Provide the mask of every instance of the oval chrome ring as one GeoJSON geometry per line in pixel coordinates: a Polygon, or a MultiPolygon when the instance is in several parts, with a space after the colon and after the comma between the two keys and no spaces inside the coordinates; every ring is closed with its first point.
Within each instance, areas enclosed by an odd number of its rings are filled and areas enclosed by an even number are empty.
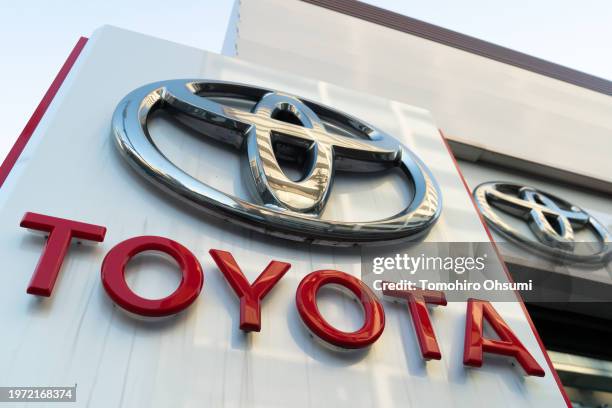
{"type": "Polygon", "coordinates": [[[187,79],[164,81],[145,85],[129,93],[118,105],[113,115],[112,126],[115,141],[123,157],[140,173],[160,187],[196,207],[225,220],[274,236],[322,245],[347,246],[358,244],[371,244],[416,239],[429,230],[439,217],[442,204],[441,192],[431,172],[417,156],[390,136],[355,118],[325,106],[299,98],[302,102],[340,117],[360,128],[372,130],[369,143],[382,146],[396,145],[401,150],[396,164],[412,182],[414,189],[414,197],[401,212],[393,216],[375,221],[361,222],[349,222],[326,220],[308,213],[301,213],[274,205],[261,205],[248,202],[215,189],[186,173],[169,160],[156,146],[147,130],[147,121],[152,112],[169,105],[183,113],[211,124],[222,126],[228,133],[226,142],[239,146],[236,135],[250,131],[245,124],[231,115],[231,110],[205,97],[197,95],[197,91],[206,88],[227,87],[246,94],[261,95],[272,93],[276,91],[234,83],[208,80],[187,79]]]}

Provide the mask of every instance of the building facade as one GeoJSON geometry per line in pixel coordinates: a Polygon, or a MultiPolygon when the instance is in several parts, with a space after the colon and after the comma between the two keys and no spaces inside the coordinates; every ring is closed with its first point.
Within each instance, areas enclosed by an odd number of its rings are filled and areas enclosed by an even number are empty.
{"type": "MultiPolygon", "coordinates": [[[[481,183],[496,181],[534,187],[557,196],[588,211],[609,230],[612,225],[612,188],[608,156],[612,146],[612,122],[608,113],[612,104],[612,83],[547,61],[366,4],[350,0],[332,1],[322,0],[287,2],[276,0],[255,1],[243,0],[235,4],[233,23],[228,33],[224,52],[242,59],[297,73],[428,109],[448,142],[470,189],[474,190],[481,183]]],[[[542,254],[534,254],[508,241],[508,237],[491,228],[511,272],[517,279],[534,278],[542,288],[553,287],[560,295],[526,298],[528,308],[575,406],[604,406],[611,403],[612,380],[610,376],[610,293],[610,263],[593,266],[560,264],[542,254]]],[[[593,235],[577,234],[578,241],[593,242],[593,235]]]]}
{"type": "MultiPolygon", "coordinates": [[[[610,146],[610,83],[356,2],[244,0],[235,3],[222,56],[109,26],[81,38],[0,169],[0,256],[6,271],[0,293],[2,340],[0,386],[68,387],[72,395],[57,406],[395,407],[474,406],[602,407],[610,401],[610,270],[608,245],[612,220],[610,166],[606,159],[610,146]],[[425,282],[420,290],[409,286],[420,279],[425,282]]],[[[12,396],[2,387],[0,399],[12,396]]]]}

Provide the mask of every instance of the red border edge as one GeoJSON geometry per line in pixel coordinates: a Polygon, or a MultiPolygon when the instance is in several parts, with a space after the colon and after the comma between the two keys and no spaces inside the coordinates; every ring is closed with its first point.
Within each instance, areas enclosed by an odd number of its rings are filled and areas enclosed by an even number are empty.
{"type": "Polygon", "coordinates": [[[65,61],[58,73],[30,118],[0,167],[0,188],[2,186],[23,151],[38,125],[63,83],[81,52],[88,41],[88,37],[80,37],[65,61]]]}
{"type": "MultiPolygon", "coordinates": [[[[457,171],[477,213],[487,235],[490,240],[498,258],[500,260],[504,270],[510,282],[514,282],[505,262],[481,213],[478,208],[476,203],[454,155],[442,130],[439,128],[439,132],[448,152],[452,159],[457,171]]],[[[546,361],[550,369],[564,399],[568,408],[572,408],[571,402],[552,363],[544,345],[530,316],[523,300],[519,292],[515,291],[516,296],[520,304],[534,335],[542,351],[546,361]]]]}

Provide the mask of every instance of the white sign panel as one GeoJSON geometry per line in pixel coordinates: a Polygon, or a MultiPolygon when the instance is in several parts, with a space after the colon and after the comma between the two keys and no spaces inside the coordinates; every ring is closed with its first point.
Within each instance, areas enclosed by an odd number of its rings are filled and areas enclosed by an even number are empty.
{"type": "MultiPolygon", "coordinates": [[[[440,355],[427,360],[407,309],[388,302],[362,286],[360,246],[330,246],[341,233],[330,229],[330,243],[319,237],[316,245],[283,238],[283,229],[270,236],[229,209],[227,197],[252,203],[252,187],[247,184],[258,158],[267,160],[262,151],[245,161],[245,152],[197,135],[188,117],[180,121],[161,111],[148,119],[148,135],[164,156],[150,156],[130,137],[122,152],[116,147],[117,129],[112,117],[121,100],[133,90],[154,82],[188,78],[239,83],[256,88],[273,89],[311,101],[307,108],[320,115],[331,115],[324,105],[362,120],[406,146],[423,167],[424,180],[436,180],[443,201],[418,209],[421,215],[442,203],[439,219],[420,238],[425,242],[486,242],[490,241],[453,161],[428,111],[176,44],[105,26],[90,38],[0,189],[0,256],[4,270],[0,294],[1,315],[0,385],[9,387],[76,386],[76,402],[64,402],[65,406],[116,407],[220,406],[277,407],[332,406],[336,407],[505,406],[557,407],[566,405],[554,373],[520,302],[492,302],[489,306],[455,301],[429,311],[440,355]],[[240,311],[237,265],[250,284],[265,270],[277,278],[268,291],[260,289],[261,311],[240,311]],[[465,345],[467,325],[478,340],[478,310],[497,331],[499,339],[488,336],[482,344],[465,345]],[[360,295],[356,300],[323,288],[317,297],[313,286],[336,282],[360,295]],[[212,210],[194,199],[209,193],[200,183],[222,192],[212,210]],[[501,347],[516,351],[520,342],[525,358],[497,358],[501,347]],[[191,177],[167,182],[174,166],[191,177]],[[73,231],[74,242],[62,248],[61,231],[73,231]],[[466,358],[465,353],[479,349],[485,352],[484,360],[466,358]],[[46,232],[49,238],[32,233],[25,228],[46,232]],[[520,368],[531,367],[533,375],[525,375],[520,368]],[[334,345],[331,349],[320,343],[321,338],[334,345]],[[154,159],[153,167],[137,167],[154,159]],[[125,266],[127,284],[120,284],[125,266]],[[229,211],[219,218],[219,206],[229,211]],[[56,257],[43,257],[52,250],[56,257]],[[58,267],[57,280],[51,274],[58,267]]],[[[412,192],[400,174],[338,172],[319,218],[364,225],[401,212],[412,192]]],[[[293,178],[282,179],[268,168],[264,174],[271,185],[282,180],[288,188],[275,190],[282,197],[272,206],[263,192],[261,218],[278,216],[289,207],[319,208],[317,200],[296,202],[283,196],[299,183],[293,178]]],[[[338,159],[358,150],[338,134],[321,142],[316,124],[305,134],[291,126],[271,131],[272,137],[292,132],[309,147],[316,142],[319,155],[332,144],[338,159]]],[[[181,102],[192,98],[185,94],[172,109],[222,122],[242,135],[239,122],[226,122],[228,110],[210,116],[181,102]]],[[[273,106],[290,106],[305,128],[305,109],[283,96],[273,106]]],[[[157,97],[171,98],[162,92],[141,100],[142,107],[157,97]]],[[[371,160],[387,157],[388,151],[376,150],[371,160]]],[[[354,169],[350,160],[336,166],[354,169]]]]}

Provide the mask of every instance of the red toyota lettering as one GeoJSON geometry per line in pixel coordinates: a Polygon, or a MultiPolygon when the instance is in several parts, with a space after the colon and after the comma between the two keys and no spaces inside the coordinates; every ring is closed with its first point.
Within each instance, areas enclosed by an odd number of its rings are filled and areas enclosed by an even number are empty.
{"type": "Polygon", "coordinates": [[[19,226],[26,228],[49,233],[48,239],[27,289],[27,293],[35,295],[49,297],[52,292],[64,259],[70,245],[72,238],[76,238],[98,242],[103,242],[107,228],[102,226],[49,216],[36,213],[26,212],[19,226]]]}
{"type": "Polygon", "coordinates": [[[543,377],[545,372],[523,345],[507,324],[493,307],[490,302],[481,300],[468,299],[465,334],[464,353],[464,364],[470,366],[481,367],[483,363],[483,352],[513,357],[519,362],[526,374],[543,377]],[[494,331],[499,336],[500,340],[487,339],[483,337],[483,319],[486,319],[494,331]]]}
{"type": "Polygon", "coordinates": [[[383,307],[369,287],[359,279],[346,273],[334,270],[319,270],[309,274],[300,282],[296,294],[296,303],[299,314],[303,321],[313,333],[326,342],[334,346],[349,349],[355,349],[367,347],[376,341],[384,331],[385,319],[383,307]],[[364,313],[364,324],[360,329],[354,332],[344,332],[333,327],[323,318],[318,309],[316,300],[317,294],[321,287],[328,284],[333,284],[342,286],[351,291],[362,305],[364,313]]]}
{"type": "Polygon", "coordinates": [[[200,264],[194,255],[185,247],[177,242],[167,238],[155,236],[139,236],[121,242],[111,249],[103,260],[101,271],[101,277],[105,290],[114,302],[127,311],[138,315],[150,317],[159,317],[175,314],[185,309],[195,301],[203,287],[204,277],[200,264]],[[182,273],[182,279],[177,289],[167,297],[160,299],[149,299],[139,296],[130,289],[125,279],[125,268],[130,259],[142,251],[158,251],[166,253],[176,260],[182,273]]]}
{"type": "MultiPolygon", "coordinates": [[[[204,275],[196,256],[177,241],[158,236],[140,236],[121,241],[106,254],[101,267],[101,278],[105,291],[118,306],[133,314],[150,317],[173,315],[189,307],[199,296],[204,284],[204,275]],[[181,282],[173,293],[161,299],[149,299],[139,296],[130,289],[125,279],[126,266],[133,257],[144,251],[158,251],[168,254],[177,262],[182,274],[181,282]]],[[[333,270],[317,270],[303,278],[296,291],[296,304],[299,316],[312,333],[331,346],[347,349],[359,349],[372,345],[381,335],[385,326],[385,313],[382,305],[373,291],[361,280],[344,272],[333,270]],[[364,314],[364,322],[361,328],[353,332],[346,332],[336,329],[324,319],[317,306],[317,294],[324,285],[339,285],[350,291],[361,304],[364,314]]],[[[463,361],[466,366],[482,367],[484,353],[498,354],[516,359],[527,375],[544,376],[545,372],[490,303],[484,300],[468,299],[463,361]],[[484,338],[483,328],[485,319],[500,339],[484,338]]],[[[72,238],[103,242],[107,228],[101,226],[28,212],[21,221],[21,227],[47,232],[49,237],[27,290],[30,294],[50,296],[72,238]]],[[[272,260],[251,285],[230,252],[214,249],[209,253],[240,301],[240,330],[248,331],[261,331],[261,302],[292,266],[288,263],[272,260]]],[[[428,305],[448,305],[444,292],[424,290],[394,290],[383,288],[383,295],[406,301],[423,359],[438,359],[442,357],[428,310],[428,305]]]]}
{"type": "Polygon", "coordinates": [[[424,359],[432,359],[441,360],[441,352],[438,345],[427,307],[427,304],[447,306],[447,302],[444,293],[439,291],[419,290],[395,290],[383,289],[383,295],[403,299],[407,302],[409,312],[411,316],[414,328],[421,352],[424,359]]]}
{"type": "Polygon", "coordinates": [[[289,263],[281,262],[272,260],[251,286],[230,252],[220,250],[211,249],[209,252],[226,279],[240,300],[240,329],[244,331],[254,331],[259,332],[261,329],[261,301],[284,275],[288,271],[291,266],[289,263]]]}

